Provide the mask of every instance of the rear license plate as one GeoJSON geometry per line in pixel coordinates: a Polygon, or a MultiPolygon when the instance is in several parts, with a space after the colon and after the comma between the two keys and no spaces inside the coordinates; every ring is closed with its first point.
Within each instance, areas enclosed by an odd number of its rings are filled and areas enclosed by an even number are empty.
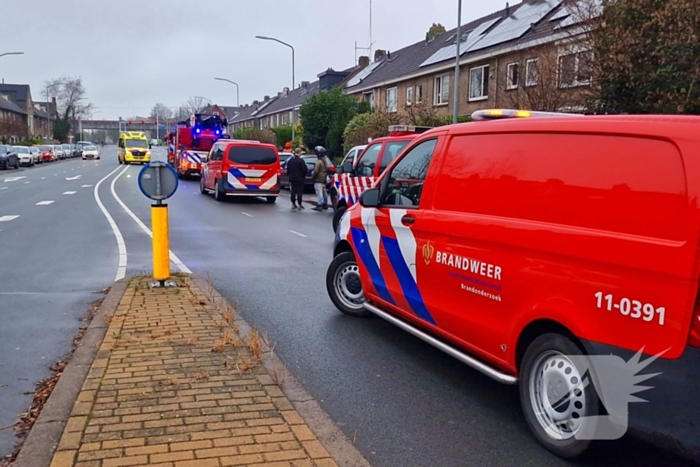
{"type": "Polygon", "coordinates": [[[253,178],[247,177],[246,180],[248,182],[260,182],[262,181],[261,178],[253,178]]]}

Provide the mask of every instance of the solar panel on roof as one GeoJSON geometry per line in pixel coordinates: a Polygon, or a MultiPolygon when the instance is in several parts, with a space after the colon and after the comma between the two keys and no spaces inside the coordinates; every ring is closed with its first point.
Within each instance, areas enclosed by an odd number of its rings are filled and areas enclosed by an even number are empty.
{"type": "Polygon", "coordinates": [[[519,38],[524,34],[536,23],[556,7],[561,4],[562,0],[544,0],[546,1],[527,3],[523,2],[510,16],[505,19],[482,39],[470,47],[467,51],[475,51],[506,42],[519,38]]]}
{"type": "MultiPolygon", "coordinates": [[[[460,56],[464,54],[469,48],[483,37],[483,33],[490,27],[497,22],[500,18],[483,22],[467,35],[466,38],[460,46],[460,56]]],[[[450,59],[456,59],[456,44],[452,44],[442,48],[436,52],[422,63],[421,63],[420,67],[428,66],[434,64],[450,59]]]]}
{"type": "Polygon", "coordinates": [[[378,61],[371,64],[365,68],[355,76],[347,83],[346,87],[352,87],[360,84],[362,80],[369,76],[382,62],[378,61]]]}
{"type": "Polygon", "coordinates": [[[550,19],[550,21],[560,20],[570,15],[571,13],[567,7],[563,7],[556,13],[550,19]]]}
{"type": "Polygon", "coordinates": [[[565,7],[550,20],[553,21],[558,18],[555,17],[560,15],[560,18],[564,18],[554,29],[558,29],[570,26],[583,21],[586,16],[598,17],[602,12],[602,0],[593,0],[592,4],[584,4],[582,11],[577,12],[575,4],[568,5],[565,7]],[[567,11],[568,16],[565,16],[562,12],[567,11]]]}

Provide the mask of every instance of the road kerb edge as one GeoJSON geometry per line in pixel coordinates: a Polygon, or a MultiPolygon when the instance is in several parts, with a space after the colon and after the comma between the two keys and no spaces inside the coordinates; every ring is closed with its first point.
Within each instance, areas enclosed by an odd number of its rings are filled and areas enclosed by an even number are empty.
{"type": "Polygon", "coordinates": [[[34,425],[30,431],[12,467],[48,467],[51,463],[56,449],[76,400],[105,336],[109,326],[105,319],[106,315],[116,310],[127,289],[129,279],[125,278],[114,283],[91,322],[53,390],[34,425]]]}
{"type": "MultiPolygon", "coordinates": [[[[337,464],[342,467],[371,467],[370,463],[359,451],[316,401],[287,369],[284,380],[279,386],[283,393],[337,464]]],[[[283,362],[265,342],[260,342],[264,348],[263,366],[271,378],[275,368],[287,368],[283,362]]],[[[211,302],[226,300],[217,290],[213,288],[213,296],[209,296],[208,291],[212,290],[204,277],[193,274],[189,276],[192,281],[211,302]]],[[[239,329],[240,338],[245,338],[254,330],[237,312],[235,322],[239,329]]]]}

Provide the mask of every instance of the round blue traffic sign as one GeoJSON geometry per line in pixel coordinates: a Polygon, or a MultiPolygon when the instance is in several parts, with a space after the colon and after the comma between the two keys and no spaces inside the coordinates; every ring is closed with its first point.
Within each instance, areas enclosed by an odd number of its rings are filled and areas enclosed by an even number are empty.
{"type": "Polygon", "coordinates": [[[144,195],[152,200],[161,201],[169,198],[176,192],[178,185],[178,177],[175,168],[165,162],[156,160],[151,162],[143,167],[138,175],[138,184],[139,188],[144,195]]]}

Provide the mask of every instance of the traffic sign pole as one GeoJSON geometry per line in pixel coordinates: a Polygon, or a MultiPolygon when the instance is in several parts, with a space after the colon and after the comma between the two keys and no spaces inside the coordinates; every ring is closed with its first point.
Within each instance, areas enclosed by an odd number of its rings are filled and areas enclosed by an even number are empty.
{"type": "Polygon", "coordinates": [[[158,282],[150,285],[164,287],[168,285],[167,281],[170,277],[169,225],[168,218],[168,206],[162,202],[173,195],[177,189],[178,183],[177,173],[173,167],[165,162],[156,160],[143,167],[138,176],[138,184],[140,189],[145,196],[155,201],[151,206],[151,217],[153,260],[153,277],[158,282]]]}

